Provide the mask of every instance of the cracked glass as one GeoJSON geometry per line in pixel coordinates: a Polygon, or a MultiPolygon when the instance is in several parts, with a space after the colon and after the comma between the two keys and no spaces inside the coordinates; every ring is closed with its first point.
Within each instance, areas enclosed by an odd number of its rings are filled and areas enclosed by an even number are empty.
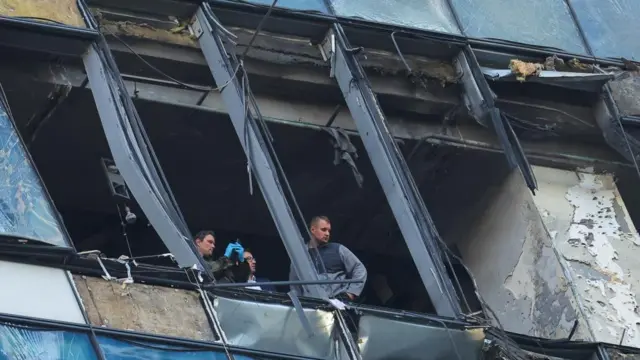
{"type": "Polygon", "coordinates": [[[0,359],[25,360],[37,359],[40,360],[57,360],[61,359],[70,360],[91,360],[97,358],[88,336],[84,334],[64,331],[59,331],[37,330],[21,326],[12,326],[4,324],[0,326],[0,359]]]}
{"type": "MultiPolygon", "coordinates": [[[[227,360],[228,358],[224,351],[219,352],[203,351],[188,351],[191,349],[160,344],[155,344],[146,342],[119,340],[102,336],[98,336],[98,342],[107,360],[147,360],[151,359],[158,360],[227,360]]],[[[235,360],[254,360],[254,358],[234,354],[235,360]]]]}
{"type": "Polygon", "coordinates": [[[446,0],[405,0],[401,1],[391,0],[369,0],[365,1],[345,0],[331,0],[331,4],[336,15],[355,18],[405,27],[456,34],[460,34],[460,32],[446,0]]]}
{"type": "Polygon", "coordinates": [[[68,242],[38,175],[34,168],[6,110],[0,102],[0,234],[30,240],[36,240],[58,246],[68,246],[68,242]]]}
{"type": "Polygon", "coordinates": [[[640,34],[640,0],[569,0],[582,27],[586,37],[595,56],[605,58],[609,57],[616,58],[624,57],[630,60],[640,61],[640,45],[637,41],[638,34],[640,34]]]}
{"type": "Polygon", "coordinates": [[[533,45],[556,48],[566,52],[578,54],[586,54],[586,50],[582,39],[568,7],[564,0],[451,0],[454,8],[460,20],[463,33],[471,37],[485,39],[499,39],[533,45]]]}

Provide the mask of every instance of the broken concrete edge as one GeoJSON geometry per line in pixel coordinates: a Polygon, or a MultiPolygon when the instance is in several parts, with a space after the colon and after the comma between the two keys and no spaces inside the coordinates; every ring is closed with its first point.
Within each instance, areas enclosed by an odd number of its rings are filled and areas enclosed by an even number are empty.
{"type": "MultiPolygon", "coordinates": [[[[390,52],[374,49],[365,49],[366,55],[362,59],[363,67],[378,74],[383,75],[410,77],[415,81],[428,80],[436,80],[444,86],[458,82],[458,77],[452,64],[444,61],[406,54],[405,58],[412,70],[410,75],[398,55],[390,52]]],[[[252,42],[252,52],[247,53],[247,57],[280,63],[303,64],[314,66],[327,66],[317,48],[307,38],[291,36],[287,36],[261,31],[252,42]]],[[[177,19],[178,25],[172,29],[164,29],[155,27],[148,22],[118,21],[106,18],[100,10],[94,8],[93,11],[106,35],[122,36],[137,39],[143,39],[192,48],[199,48],[198,44],[186,25],[189,20],[177,19]]],[[[253,37],[255,30],[237,27],[230,27],[227,29],[237,36],[236,54],[242,53],[253,37]]]]}

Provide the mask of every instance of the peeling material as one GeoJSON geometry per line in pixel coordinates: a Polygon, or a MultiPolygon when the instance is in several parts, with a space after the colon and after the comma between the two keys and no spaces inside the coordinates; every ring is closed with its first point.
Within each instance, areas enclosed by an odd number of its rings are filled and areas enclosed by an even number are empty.
{"type": "Polygon", "coordinates": [[[640,284],[638,277],[640,270],[637,260],[640,250],[637,245],[640,240],[617,189],[612,175],[575,172],[552,169],[537,168],[536,173],[542,184],[540,194],[536,202],[541,211],[545,224],[550,231],[558,231],[555,244],[562,257],[568,261],[568,266],[574,278],[574,287],[583,309],[589,327],[596,341],[618,343],[622,340],[625,345],[640,346],[640,336],[638,329],[640,318],[636,310],[638,306],[636,297],[640,284]]]}
{"type": "Polygon", "coordinates": [[[509,68],[512,72],[512,73],[516,75],[516,79],[520,81],[525,81],[527,77],[532,76],[538,76],[543,69],[543,65],[536,63],[525,62],[517,59],[512,59],[509,64],[509,68]]]}
{"type": "Polygon", "coordinates": [[[0,16],[6,16],[19,18],[22,17],[29,18],[34,21],[47,21],[35,18],[47,19],[67,25],[78,27],[86,27],[85,21],[80,14],[76,0],[0,0],[0,16]]]}
{"type": "Polygon", "coordinates": [[[149,25],[142,23],[139,24],[127,21],[114,21],[103,19],[100,22],[101,29],[108,34],[114,34],[124,36],[128,36],[167,43],[194,48],[198,47],[197,43],[186,29],[180,31],[161,29],[155,28],[149,25]]]}

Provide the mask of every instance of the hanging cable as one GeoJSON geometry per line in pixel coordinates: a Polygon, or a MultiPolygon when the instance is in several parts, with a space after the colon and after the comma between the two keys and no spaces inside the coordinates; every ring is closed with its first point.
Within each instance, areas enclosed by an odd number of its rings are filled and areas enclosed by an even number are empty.
{"type": "Polygon", "coordinates": [[[266,13],[262,18],[257,27],[254,33],[247,46],[240,57],[240,60],[243,60],[251,49],[254,42],[261,30],[263,26],[269,17],[273,9],[276,5],[278,1],[279,0],[274,0],[268,9],[266,13]]]}

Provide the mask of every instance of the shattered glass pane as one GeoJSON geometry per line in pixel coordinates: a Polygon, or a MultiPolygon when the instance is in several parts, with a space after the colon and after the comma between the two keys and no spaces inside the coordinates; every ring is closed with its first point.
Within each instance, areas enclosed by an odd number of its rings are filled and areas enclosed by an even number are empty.
{"type": "Polygon", "coordinates": [[[640,45],[637,41],[637,37],[640,32],[640,0],[570,0],[572,5],[595,56],[606,58],[611,57],[619,58],[624,57],[630,60],[640,61],[640,45]]]}
{"type": "Polygon", "coordinates": [[[585,54],[586,50],[583,42],[569,9],[564,0],[452,0],[453,6],[459,17],[464,33],[470,37],[500,39],[527,44],[557,48],[570,53],[585,54]]]}
{"type": "Polygon", "coordinates": [[[336,15],[341,16],[359,18],[366,20],[400,26],[447,33],[460,34],[460,32],[446,0],[406,0],[402,1],[386,0],[369,0],[365,1],[343,0],[331,0],[332,7],[336,15]]]}
{"type": "MultiPolygon", "coordinates": [[[[98,341],[103,352],[107,360],[204,360],[229,360],[225,352],[197,351],[190,351],[186,348],[135,341],[118,340],[111,338],[102,336],[98,336],[98,341]]],[[[252,358],[235,354],[234,355],[235,360],[255,360],[252,358]]]]}
{"type": "MultiPolygon", "coordinates": [[[[324,0],[280,0],[276,3],[276,7],[303,11],[318,12],[326,14],[329,14],[329,11],[326,5],[324,0]]],[[[273,2],[273,0],[248,0],[243,2],[266,5],[270,6],[273,2]]]]}
{"type": "Polygon", "coordinates": [[[68,246],[67,240],[50,202],[49,202],[38,175],[34,169],[6,111],[0,103],[0,234],[36,240],[59,246],[68,246]]]}
{"type": "Polygon", "coordinates": [[[57,360],[61,359],[70,360],[89,360],[97,358],[88,336],[84,334],[62,331],[35,330],[20,326],[16,326],[0,325],[0,359],[25,360],[37,359],[40,360],[57,360]]]}

